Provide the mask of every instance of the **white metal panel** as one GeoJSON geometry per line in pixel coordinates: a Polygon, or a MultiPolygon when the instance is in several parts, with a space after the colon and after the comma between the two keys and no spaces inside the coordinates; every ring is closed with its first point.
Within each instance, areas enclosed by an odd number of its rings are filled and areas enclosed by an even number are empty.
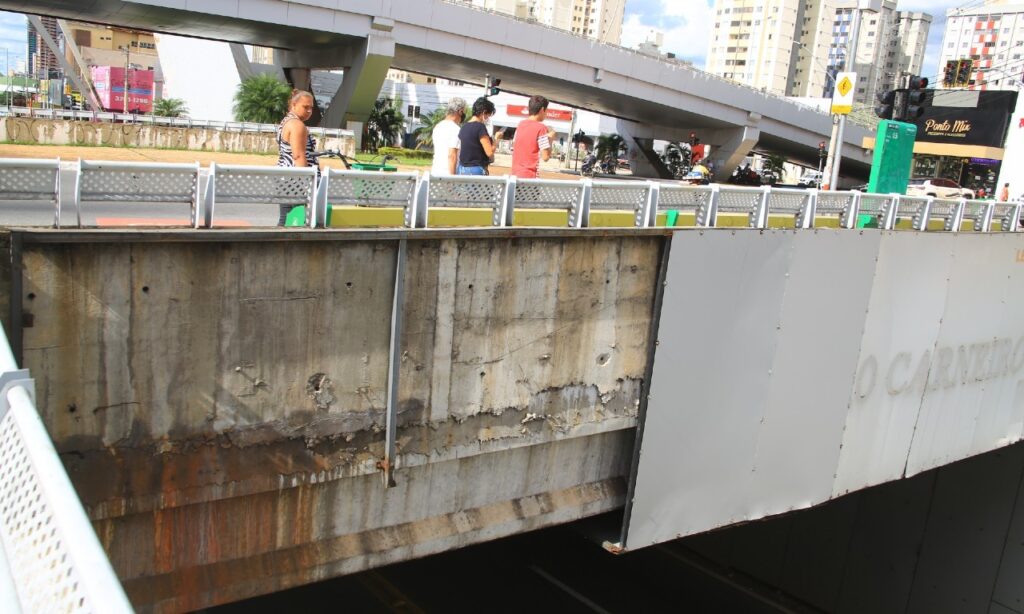
{"type": "Polygon", "coordinates": [[[1020,241],[1006,235],[982,236],[964,233],[953,238],[955,254],[939,337],[931,356],[931,365],[906,470],[909,475],[1011,444],[1021,438],[1024,412],[1024,318],[1020,312],[1024,301],[1024,268],[1015,260],[1020,241]]]}
{"type": "Polygon", "coordinates": [[[744,493],[750,479],[778,332],[777,326],[793,242],[791,232],[680,232],[673,235],[651,388],[626,546],[636,548],[763,515],[744,493]]]}
{"type": "Polygon", "coordinates": [[[829,500],[839,456],[852,374],[856,367],[861,338],[860,323],[868,306],[874,272],[874,261],[880,238],[876,232],[868,235],[832,230],[820,230],[796,233],[790,265],[784,281],[782,317],[777,323],[778,339],[766,395],[766,406],[745,493],[761,509],[752,509],[752,516],[781,513],[829,500]]]}
{"type": "Polygon", "coordinates": [[[862,345],[853,387],[833,493],[837,495],[903,477],[933,350],[945,308],[948,279],[953,260],[953,244],[949,235],[914,233],[885,233],[878,254],[874,284],[864,327],[862,345]]]}

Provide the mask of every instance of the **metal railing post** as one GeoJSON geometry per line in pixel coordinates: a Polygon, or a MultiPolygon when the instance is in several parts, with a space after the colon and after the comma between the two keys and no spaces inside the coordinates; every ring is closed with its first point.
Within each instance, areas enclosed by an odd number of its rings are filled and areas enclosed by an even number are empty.
{"type": "Polygon", "coordinates": [[[771,197],[771,185],[762,186],[762,194],[758,205],[755,211],[751,217],[750,224],[751,228],[766,229],[768,226],[770,201],[771,197]]]}
{"type": "Polygon", "coordinates": [[[981,221],[979,231],[987,233],[991,231],[991,227],[994,215],[994,203],[990,202],[985,203],[981,218],[981,221]]]}
{"type": "Polygon", "coordinates": [[[515,195],[517,184],[516,182],[517,178],[513,175],[507,175],[506,180],[505,193],[500,208],[495,212],[493,222],[495,226],[502,227],[509,227],[513,226],[514,220],[514,209],[515,195]]]}
{"type": "Polygon", "coordinates": [[[900,195],[896,194],[890,194],[886,207],[882,213],[882,219],[879,227],[884,230],[894,230],[897,219],[900,199],[900,195]]]}
{"type": "Polygon", "coordinates": [[[797,228],[804,229],[810,229],[814,228],[818,194],[817,188],[809,188],[807,197],[798,216],[797,223],[797,228]]]}
{"type": "Polygon", "coordinates": [[[945,231],[956,232],[960,232],[966,208],[966,198],[960,198],[957,205],[949,219],[947,219],[945,226],[945,231]]]}
{"type": "Polygon", "coordinates": [[[414,202],[414,211],[412,217],[413,222],[408,226],[412,228],[426,228],[428,225],[428,216],[430,184],[431,177],[429,172],[425,172],[420,178],[415,189],[414,202]]]}
{"type": "Polygon", "coordinates": [[[914,230],[921,231],[926,231],[929,223],[931,210],[933,204],[934,198],[929,196],[926,199],[924,204],[912,220],[912,226],[914,230]]]}
{"type": "Polygon", "coordinates": [[[588,178],[582,179],[583,187],[580,193],[579,202],[575,204],[570,211],[569,222],[569,226],[573,228],[584,228],[589,226],[590,206],[593,185],[592,180],[588,178]]]}
{"type": "Polygon", "coordinates": [[[649,180],[648,184],[649,190],[644,209],[636,221],[636,226],[641,227],[655,227],[657,224],[657,217],[660,194],[660,184],[649,180]]]}
{"type": "Polygon", "coordinates": [[[720,196],[720,184],[711,184],[709,187],[711,188],[708,200],[706,204],[698,207],[696,214],[696,226],[706,228],[713,228],[717,225],[718,203],[720,196]]]}

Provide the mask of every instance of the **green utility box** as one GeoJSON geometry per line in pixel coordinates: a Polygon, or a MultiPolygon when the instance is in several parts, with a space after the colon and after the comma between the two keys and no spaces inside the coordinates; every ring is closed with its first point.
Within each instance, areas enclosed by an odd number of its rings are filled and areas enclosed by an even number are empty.
{"type": "MultiPolygon", "coordinates": [[[[917,127],[913,124],[883,119],[878,125],[870,178],[867,187],[867,192],[885,194],[904,194],[909,181],[913,162],[913,149],[916,139],[917,127]]],[[[857,228],[877,227],[878,221],[869,215],[859,215],[857,222],[857,228]]]]}
{"type": "Polygon", "coordinates": [[[909,181],[913,160],[913,149],[916,138],[917,127],[913,124],[882,119],[878,126],[871,172],[867,190],[872,193],[893,194],[904,194],[909,181]]]}

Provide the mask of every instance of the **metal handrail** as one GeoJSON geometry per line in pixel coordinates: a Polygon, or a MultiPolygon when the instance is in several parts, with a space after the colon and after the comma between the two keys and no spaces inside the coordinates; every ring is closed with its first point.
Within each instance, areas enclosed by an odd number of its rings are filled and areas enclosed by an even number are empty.
{"type": "Polygon", "coordinates": [[[27,370],[18,368],[6,334],[0,329],[0,505],[5,511],[0,517],[0,607],[7,612],[89,612],[130,613],[132,608],[49,437],[35,406],[35,386],[27,370]]]}
{"type": "MultiPolygon", "coordinates": [[[[909,225],[916,231],[938,230],[931,221],[942,221],[944,231],[959,232],[965,220],[971,220],[974,232],[1024,232],[1020,219],[1024,212],[1022,202],[954,201],[898,195],[765,186],[755,187],[716,184],[694,186],[671,182],[612,180],[517,179],[513,177],[445,176],[432,178],[429,173],[383,174],[374,171],[328,170],[318,178],[315,167],[236,166],[211,163],[205,174],[207,181],[202,199],[183,193],[171,202],[199,201],[193,208],[192,225],[211,227],[215,201],[270,203],[291,199],[306,206],[306,224],[312,229],[326,226],[331,177],[359,182],[368,195],[383,184],[401,182],[412,185],[400,198],[390,195],[379,203],[367,198],[348,198],[348,205],[404,208],[403,225],[409,228],[425,228],[430,210],[468,208],[490,208],[492,227],[512,227],[516,210],[559,208],[569,212],[569,227],[588,228],[591,210],[631,213],[635,227],[657,226],[660,212],[693,213],[696,227],[715,228],[727,215],[746,215],[748,228],[766,229],[785,215],[796,229],[816,228],[826,218],[838,219],[840,228],[854,228],[865,215],[875,218],[870,224],[886,231],[909,225]],[[255,181],[275,178],[279,183],[294,180],[309,184],[298,195],[290,184],[284,192],[271,194],[236,193],[218,184],[218,176],[243,176],[255,181]],[[541,197],[528,197],[527,189],[547,186],[563,192],[572,185],[578,186],[569,202],[563,197],[557,205],[541,197]],[[641,192],[642,199],[616,200],[628,192],[641,192]]],[[[198,164],[135,163],[87,161],[64,171],[73,173],[77,209],[82,172],[106,168],[129,171],[133,180],[127,188],[122,181],[92,188],[104,201],[130,202],[144,174],[156,178],[163,172],[196,173],[196,186],[203,171],[198,164]]],[[[52,198],[39,198],[40,202],[55,204],[59,215],[59,181],[54,181],[52,198]]],[[[0,171],[25,167],[21,160],[0,159],[0,171]]],[[[32,165],[55,169],[58,161],[39,161],[32,165]]],[[[0,191],[0,203],[16,201],[12,198],[4,199],[0,191]]]]}

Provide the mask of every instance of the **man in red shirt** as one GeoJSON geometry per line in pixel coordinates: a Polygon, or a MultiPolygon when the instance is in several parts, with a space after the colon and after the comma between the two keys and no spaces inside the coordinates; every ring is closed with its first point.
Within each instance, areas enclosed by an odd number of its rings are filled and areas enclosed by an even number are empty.
{"type": "Polygon", "coordinates": [[[543,96],[535,95],[530,98],[528,105],[529,117],[521,121],[516,129],[513,145],[512,167],[511,174],[520,178],[537,178],[539,162],[549,160],[551,155],[551,140],[554,136],[554,131],[550,131],[543,123],[546,118],[549,101],[543,96]]]}

